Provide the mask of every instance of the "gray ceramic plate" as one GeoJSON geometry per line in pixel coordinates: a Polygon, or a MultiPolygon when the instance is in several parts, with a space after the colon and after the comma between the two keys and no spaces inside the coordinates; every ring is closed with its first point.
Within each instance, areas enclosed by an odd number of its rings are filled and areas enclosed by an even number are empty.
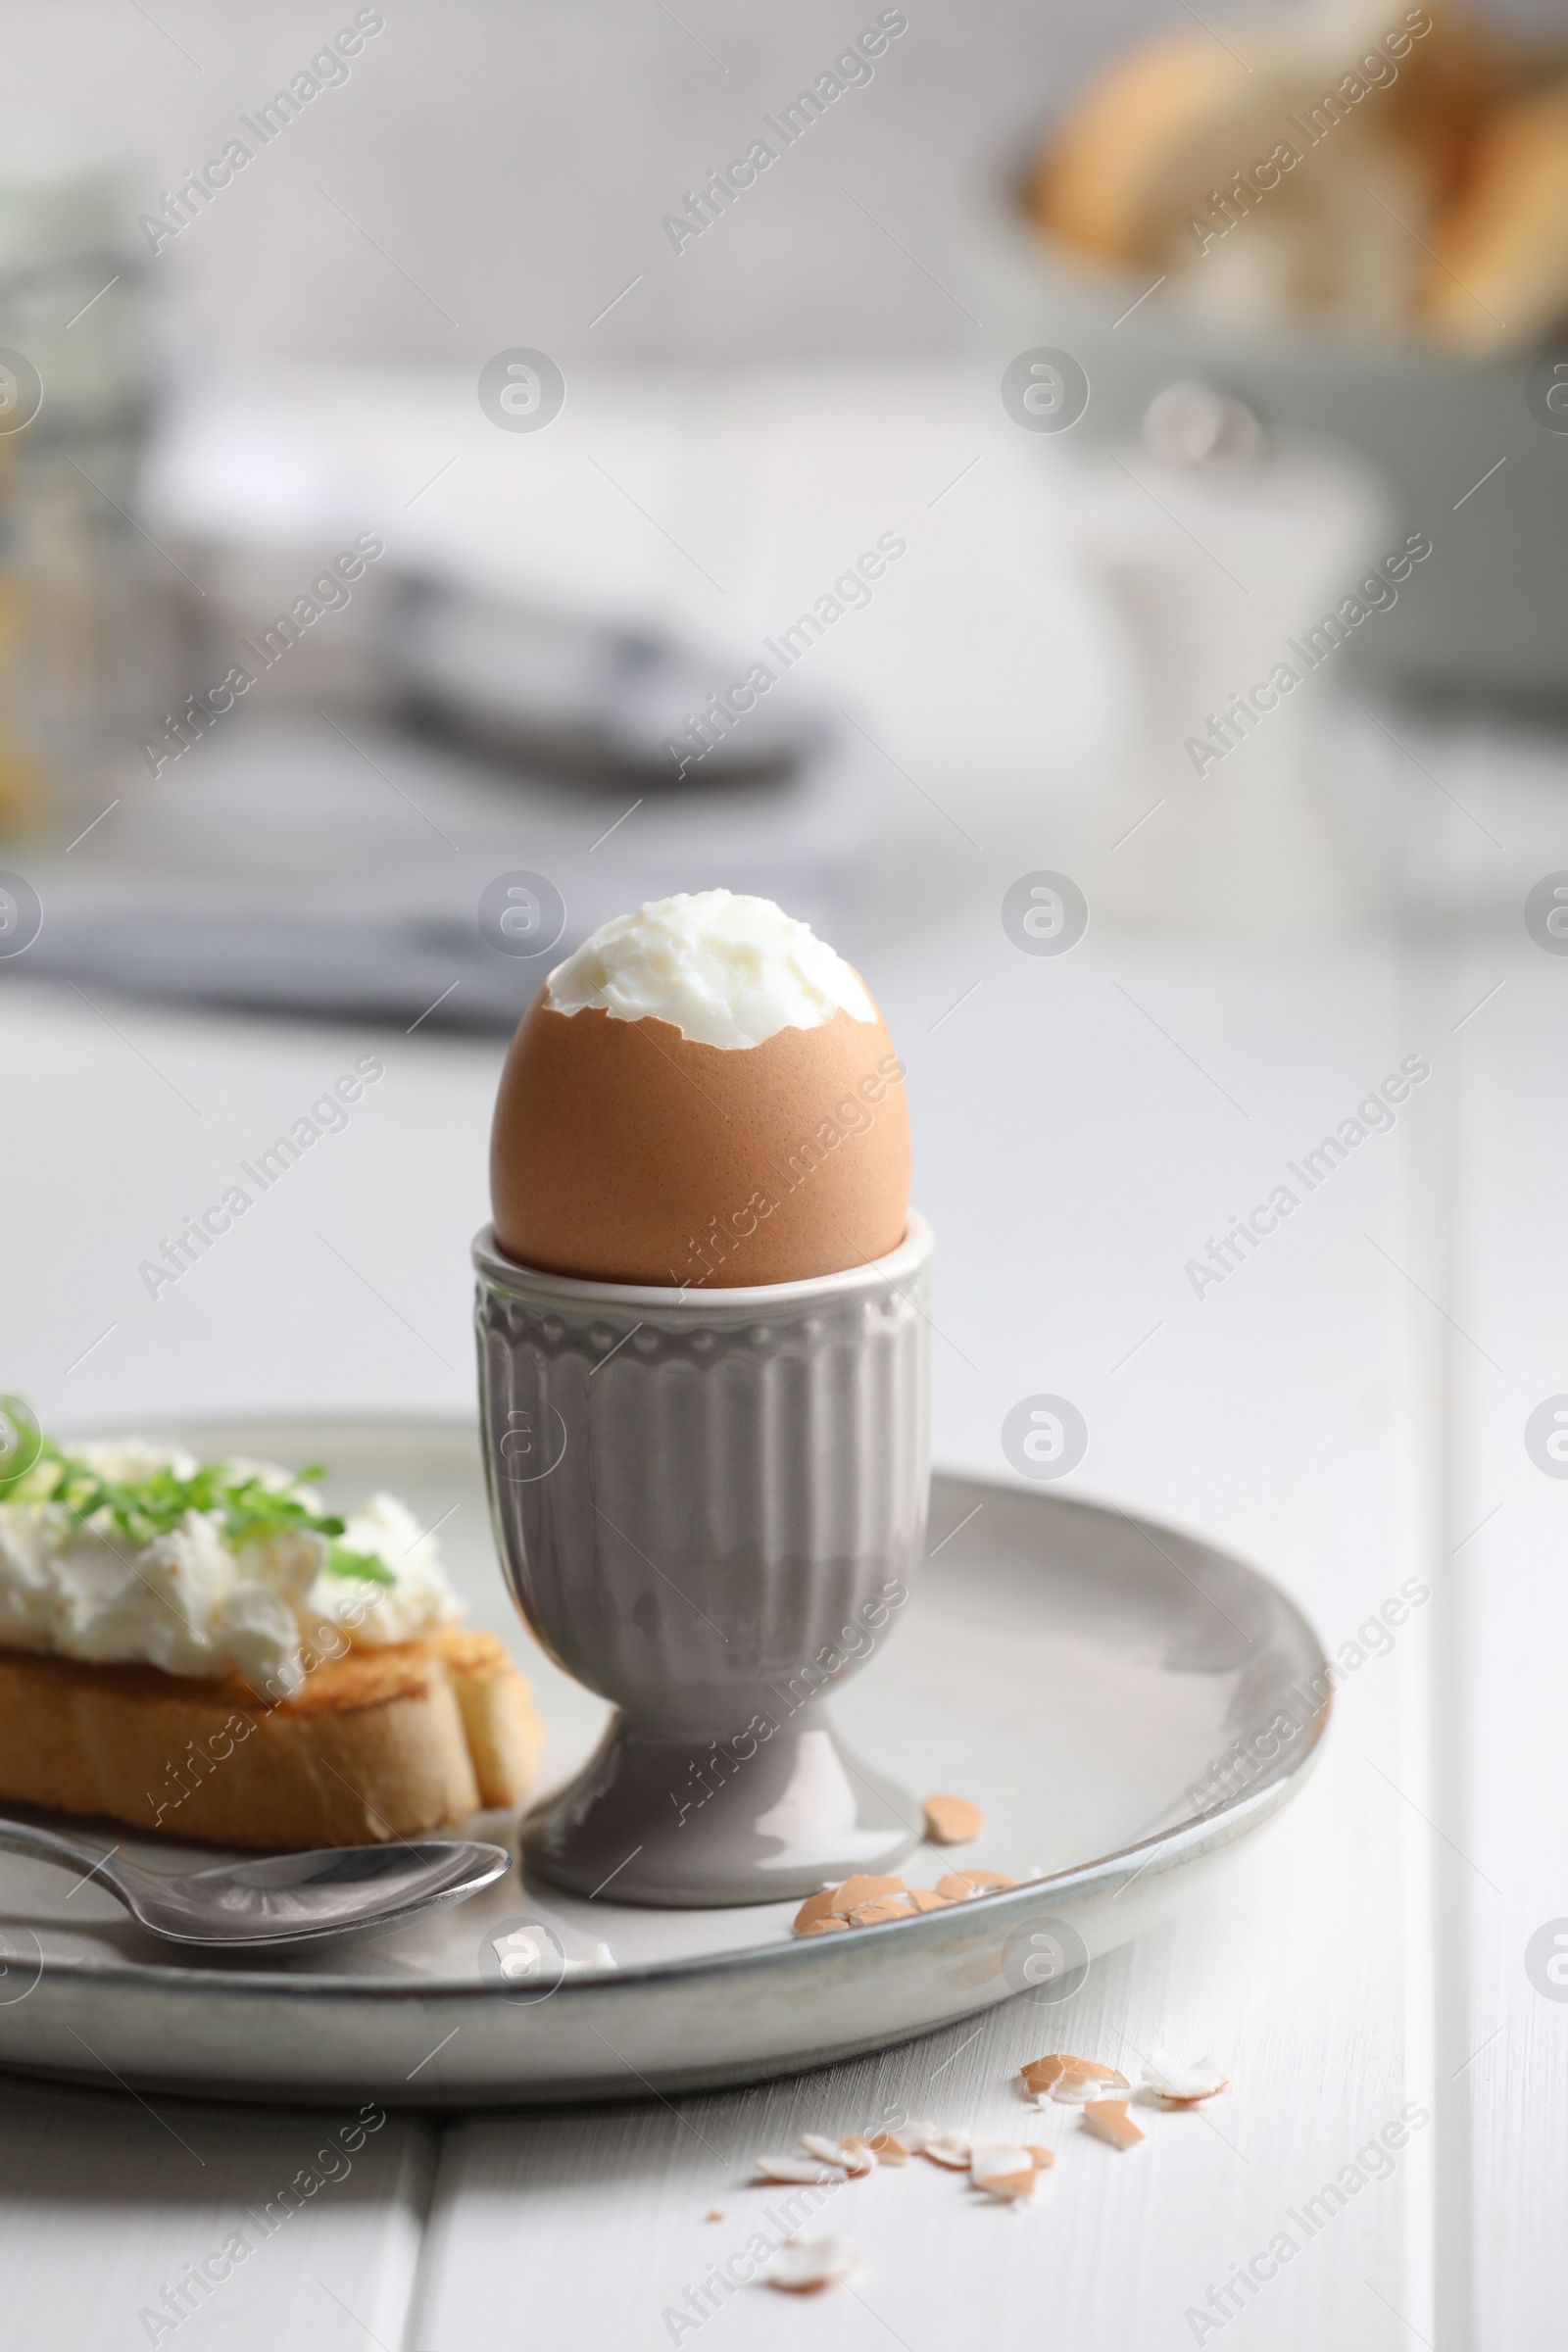
{"type": "MultiPolygon", "coordinates": [[[[530,1890],[514,1873],[472,1901],[395,1935],[272,1963],[183,1960],[149,1940],[100,1888],[23,1858],[0,1857],[0,2064],[85,2080],[272,2102],[336,2097],[437,2106],[579,2100],[735,2083],[817,2065],[938,2028],[1017,1993],[1048,2005],[1071,1997],[1087,1965],[1163,1917],[1286,1802],[1314,1755],[1327,1716],[1325,1662],[1311,1630],[1288,1599],[1252,1570],[1186,1535],[1055,1495],[939,1477],[924,1579],[884,1651],[835,1704],[853,1748],[912,1789],[971,1796],[986,1812],[985,1836],[957,1851],[920,1847],[903,1875],[928,1885],[950,1867],[988,1866],[1027,1884],[904,1924],[792,1940],[792,1906],[662,1912],[530,1890]],[[509,1983],[499,1975],[495,1939],[539,1922],[572,1958],[608,1942],[618,1970],[509,1983]]],[[[452,1423],[311,1421],[177,1431],[198,1449],[329,1464],[328,1494],[341,1503],[382,1486],[401,1494],[440,1538],[474,1623],[502,1632],[525,1668],[548,1728],[547,1782],[574,1772],[597,1737],[606,1709],[543,1659],[507,1607],[491,1545],[474,1430],[452,1423]]],[[[199,1867],[212,1850],[127,1838],[124,1851],[156,1868],[199,1867]]],[[[479,1816],[471,1835],[514,1838],[509,1817],[479,1816]]]]}

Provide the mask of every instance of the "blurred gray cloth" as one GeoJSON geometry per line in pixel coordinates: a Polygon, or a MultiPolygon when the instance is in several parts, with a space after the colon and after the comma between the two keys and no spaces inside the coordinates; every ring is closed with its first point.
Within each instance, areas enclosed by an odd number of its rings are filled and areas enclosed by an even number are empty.
{"type": "Polygon", "coordinates": [[[15,963],[0,965],[0,987],[8,973],[75,982],[83,989],[275,1015],[467,1033],[509,1035],[548,969],[579,943],[569,933],[534,958],[510,956],[487,945],[474,922],[445,916],[342,923],[167,915],[97,915],[57,916],[15,963]]]}
{"type": "Polygon", "coordinates": [[[71,846],[40,860],[15,856],[43,906],[42,931],[23,954],[0,960],[0,989],[12,978],[73,984],[94,1001],[108,994],[270,1015],[497,1035],[508,1033],[547,972],[604,921],[652,898],[720,886],[772,898],[833,939],[859,899],[884,823],[878,763],[848,749],[813,761],[796,781],[642,792],[624,781],[612,792],[555,777],[505,772],[445,747],[412,741],[368,717],[237,715],[156,783],[129,776],[71,846]],[[480,910],[517,880],[530,880],[550,906],[549,934],[532,955],[493,944],[509,926],[480,910]]]}

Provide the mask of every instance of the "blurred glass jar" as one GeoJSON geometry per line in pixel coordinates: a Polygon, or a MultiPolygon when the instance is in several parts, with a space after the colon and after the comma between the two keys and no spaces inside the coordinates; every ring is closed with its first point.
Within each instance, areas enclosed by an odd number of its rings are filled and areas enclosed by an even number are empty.
{"type": "Polygon", "coordinates": [[[110,172],[45,153],[22,166],[12,150],[0,166],[0,829],[48,814],[69,815],[108,761],[122,749],[146,703],[167,629],[162,589],[148,578],[149,546],[130,519],[147,418],[139,335],[138,267],[119,248],[120,196],[110,172]]]}

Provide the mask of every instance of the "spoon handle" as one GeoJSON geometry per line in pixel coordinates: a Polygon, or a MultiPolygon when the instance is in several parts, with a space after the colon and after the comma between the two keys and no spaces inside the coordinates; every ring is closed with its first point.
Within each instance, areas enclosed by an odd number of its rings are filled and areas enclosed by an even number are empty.
{"type": "Polygon", "coordinates": [[[121,1893],[113,1873],[101,1868],[110,1858],[104,1851],[80,1844],[43,1829],[0,1819],[0,1851],[12,1851],[33,1858],[96,1874],[111,1892],[121,1893]]]}

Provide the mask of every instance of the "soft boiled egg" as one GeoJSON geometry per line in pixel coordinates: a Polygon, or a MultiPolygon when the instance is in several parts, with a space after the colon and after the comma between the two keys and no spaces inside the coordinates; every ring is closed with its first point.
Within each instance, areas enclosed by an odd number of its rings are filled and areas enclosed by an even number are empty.
{"type": "Polygon", "coordinates": [[[910,1150],[903,1069],[877,1008],[852,965],[770,901],[718,890],[659,900],[606,924],[550,975],[518,1026],[504,1068],[493,1130],[491,1176],[496,1238],[504,1252],[524,1265],[591,1279],[677,1287],[737,1288],[806,1279],[870,1262],[899,1247],[906,1232],[910,1150]]]}

